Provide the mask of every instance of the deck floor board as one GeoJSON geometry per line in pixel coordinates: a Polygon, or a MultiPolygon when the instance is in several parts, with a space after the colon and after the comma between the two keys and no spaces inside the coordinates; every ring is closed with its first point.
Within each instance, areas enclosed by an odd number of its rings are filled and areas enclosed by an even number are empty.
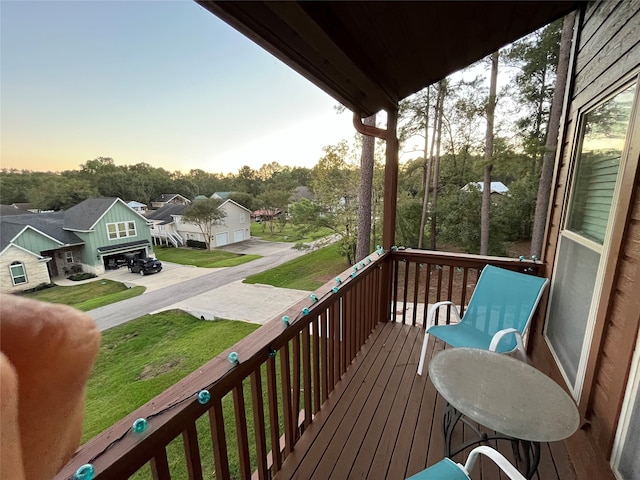
{"type": "MultiPolygon", "coordinates": [[[[299,441],[294,450],[285,460],[276,479],[403,479],[442,459],[444,447],[441,424],[445,402],[437,393],[426,373],[419,377],[416,373],[423,337],[422,329],[389,322],[377,327],[299,441]]],[[[541,445],[542,454],[538,478],[545,480],[574,480],[575,474],[563,442],[541,445]]],[[[505,478],[489,460],[481,459],[472,472],[472,478],[490,480],[505,478]]],[[[456,428],[453,445],[469,438],[473,433],[469,427],[459,424],[456,428]]],[[[500,440],[496,446],[510,461],[515,462],[510,442],[500,440]]],[[[431,338],[427,356],[430,358],[444,347],[442,342],[435,342],[431,338]]],[[[468,450],[453,459],[464,463],[468,450]]]]}

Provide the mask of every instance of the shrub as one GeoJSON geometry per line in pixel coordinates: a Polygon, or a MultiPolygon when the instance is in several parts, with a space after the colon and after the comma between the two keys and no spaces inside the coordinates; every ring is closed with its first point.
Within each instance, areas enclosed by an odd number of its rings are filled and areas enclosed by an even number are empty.
{"type": "Polygon", "coordinates": [[[206,243],[204,242],[191,239],[188,239],[186,243],[187,243],[188,248],[189,247],[207,250],[205,249],[207,249],[206,243]]]}
{"type": "Polygon", "coordinates": [[[39,291],[54,287],[57,285],[54,283],[48,283],[44,282],[42,283],[41,283],[35,287],[25,291],[24,293],[30,293],[39,291]]]}
{"type": "Polygon", "coordinates": [[[76,281],[84,280],[94,278],[98,277],[97,276],[96,274],[92,273],[84,272],[86,273],[78,273],[67,277],[69,280],[76,281]]]}

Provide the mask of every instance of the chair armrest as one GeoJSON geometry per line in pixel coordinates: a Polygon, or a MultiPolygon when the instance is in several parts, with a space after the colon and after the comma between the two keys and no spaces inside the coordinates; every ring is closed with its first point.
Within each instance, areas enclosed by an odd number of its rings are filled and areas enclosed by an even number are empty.
{"type": "Polygon", "coordinates": [[[447,305],[453,306],[452,310],[459,323],[461,319],[460,315],[456,306],[453,302],[449,301],[441,301],[432,305],[428,312],[427,321],[427,329],[434,324],[434,319],[437,312],[440,307],[447,305]]]}
{"type": "Polygon", "coordinates": [[[482,454],[488,457],[512,480],[525,480],[525,477],[500,453],[496,450],[488,446],[480,446],[473,449],[469,455],[464,468],[468,472],[472,469],[479,454],[482,454]]]}
{"type": "Polygon", "coordinates": [[[522,354],[524,359],[526,357],[526,353],[523,342],[522,335],[520,331],[514,328],[506,328],[495,333],[490,343],[489,350],[496,351],[500,341],[507,335],[511,334],[515,335],[516,339],[516,350],[522,354]]]}

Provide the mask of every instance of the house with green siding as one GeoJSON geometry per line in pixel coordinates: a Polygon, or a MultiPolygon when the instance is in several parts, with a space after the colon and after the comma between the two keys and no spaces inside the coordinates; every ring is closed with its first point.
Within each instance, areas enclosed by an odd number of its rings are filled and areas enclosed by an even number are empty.
{"type": "Polygon", "coordinates": [[[147,220],[119,198],[97,198],[86,200],[64,212],[58,212],[22,215],[0,216],[0,291],[5,292],[26,290],[35,287],[41,283],[49,283],[53,278],[81,271],[102,274],[107,269],[113,269],[126,264],[129,258],[138,257],[145,258],[153,255],[150,230],[147,220]]]}

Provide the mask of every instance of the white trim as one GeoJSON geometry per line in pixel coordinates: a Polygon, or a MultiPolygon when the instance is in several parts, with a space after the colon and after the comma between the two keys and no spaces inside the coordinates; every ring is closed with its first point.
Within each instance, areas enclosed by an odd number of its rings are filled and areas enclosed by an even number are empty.
{"type": "Polygon", "coordinates": [[[29,283],[28,277],[27,275],[25,263],[21,261],[13,261],[9,266],[10,274],[13,286],[25,285],[29,283]],[[18,266],[22,268],[22,275],[18,275],[18,277],[24,277],[24,281],[16,284],[16,276],[13,272],[13,268],[18,266]]]}
{"type": "MultiPolygon", "coordinates": [[[[566,193],[569,200],[563,212],[558,244],[556,248],[558,254],[564,237],[594,251],[600,255],[589,312],[587,320],[579,362],[576,371],[575,384],[571,384],[568,380],[565,370],[556,353],[547,334],[547,329],[550,319],[550,309],[547,309],[543,332],[543,336],[566,383],[577,402],[580,402],[588,360],[591,353],[591,345],[602,294],[603,282],[612,245],[612,231],[614,227],[614,221],[619,207],[622,178],[629,154],[630,142],[633,131],[634,113],[640,97],[640,82],[636,79],[623,84],[609,94],[583,110],[579,110],[576,119],[577,128],[573,140],[573,147],[571,155],[571,170],[566,193]],[[635,88],[633,101],[626,135],[621,153],[603,244],[591,240],[577,233],[567,229],[567,223],[573,200],[578,159],[582,152],[582,139],[584,131],[584,118],[590,113],[631,86],[635,88]]],[[[559,259],[559,254],[554,258],[553,277],[548,305],[551,305],[559,259]]]]}
{"type": "Polygon", "coordinates": [[[636,341],[635,351],[632,358],[631,368],[628,382],[615,437],[611,455],[610,464],[614,473],[617,478],[621,478],[618,468],[621,458],[622,450],[624,446],[624,441],[627,435],[632,414],[632,407],[640,408],[640,404],[636,404],[640,388],[640,334],[636,341]]]}
{"type": "Polygon", "coordinates": [[[137,228],[136,224],[134,220],[125,220],[121,221],[105,223],[105,227],[107,232],[107,237],[109,241],[113,241],[118,240],[125,238],[132,238],[138,236],[137,228]],[[111,233],[109,230],[109,225],[116,225],[115,229],[116,237],[111,239],[111,233]],[[125,231],[126,235],[120,235],[120,230],[119,225],[124,223],[125,227],[125,231]],[[129,224],[133,224],[133,228],[134,234],[132,235],[129,234],[129,224]]]}
{"type": "Polygon", "coordinates": [[[225,204],[230,202],[246,211],[250,213],[251,215],[251,210],[230,199],[228,199],[224,201],[218,208],[220,208],[225,205],[225,204]]]}
{"type": "Polygon", "coordinates": [[[22,235],[23,235],[26,230],[29,229],[35,232],[36,233],[43,235],[44,237],[49,239],[53,241],[61,246],[65,246],[62,242],[32,226],[30,225],[25,225],[25,226],[17,235],[12,238],[10,242],[13,242],[22,235]]]}
{"type": "Polygon", "coordinates": [[[12,247],[18,248],[19,249],[29,254],[34,256],[38,259],[41,260],[45,258],[46,258],[27,249],[18,245],[13,243],[9,243],[1,252],[0,250],[0,256],[4,255],[7,250],[12,247]]]}
{"type": "Polygon", "coordinates": [[[101,221],[104,216],[112,209],[115,204],[119,202],[128,209],[130,210],[144,220],[147,221],[149,220],[138,212],[137,212],[130,207],[122,200],[117,196],[114,201],[91,226],[89,231],[93,231],[95,228],[97,223],[101,221]]]}

